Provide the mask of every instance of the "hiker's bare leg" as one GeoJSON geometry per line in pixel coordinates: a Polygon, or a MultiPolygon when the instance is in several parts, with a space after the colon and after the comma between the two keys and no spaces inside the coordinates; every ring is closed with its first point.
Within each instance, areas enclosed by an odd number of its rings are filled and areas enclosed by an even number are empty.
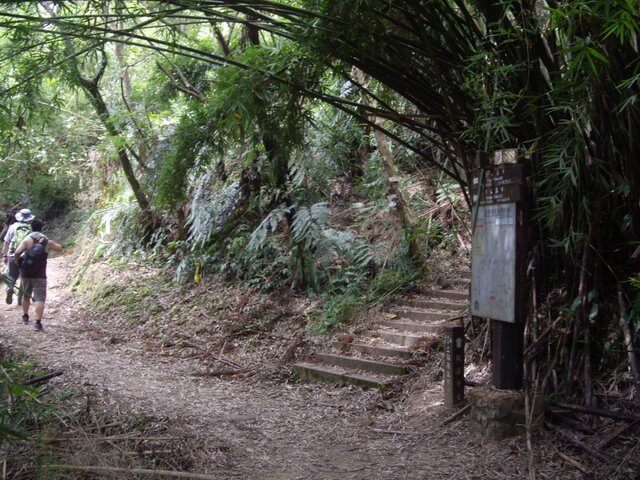
{"type": "Polygon", "coordinates": [[[39,321],[41,321],[43,316],[44,308],[44,302],[40,301],[36,301],[35,303],[34,301],[35,311],[35,319],[39,321]]]}

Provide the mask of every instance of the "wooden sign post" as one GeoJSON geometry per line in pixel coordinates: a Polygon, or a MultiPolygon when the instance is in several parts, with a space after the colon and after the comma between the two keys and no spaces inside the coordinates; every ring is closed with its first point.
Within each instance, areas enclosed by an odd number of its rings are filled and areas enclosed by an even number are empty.
{"type": "Polygon", "coordinates": [[[471,315],[489,319],[491,326],[493,383],[499,389],[520,389],[522,385],[523,363],[523,339],[526,293],[527,225],[526,180],[525,165],[517,163],[517,150],[499,150],[493,156],[481,151],[477,153],[476,162],[480,172],[473,180],[474,205],[473,218],[474,224],[473,233],[471,287],[471,315]]]}
{"type": "Polygon", "coordinates": [[[461,403],[464,399],[464,327],[461,325],[447,325],[445,329],[444,360],[444,376],[445,406],[450,409],[461,403]]]}

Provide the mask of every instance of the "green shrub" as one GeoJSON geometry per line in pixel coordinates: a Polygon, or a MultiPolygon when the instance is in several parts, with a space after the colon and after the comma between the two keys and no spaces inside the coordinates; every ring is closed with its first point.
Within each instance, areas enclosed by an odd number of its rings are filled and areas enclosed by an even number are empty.
{"type": "Polygon", "coordinates": [[[37,398],[42,388],[25,386],[26,381],[43,373],[36,368],[34,363],[20,358],[7,357],[0,359],[2,370],[0,374],[4,377],[0,383],[0,443],[20,439],[26,439],[28,435],[28,430],[31,424],[38,419],[46,417],[47,407],[37,398]]]}
{"type": "Polygon", "coordinates": [[[317,315],[316,319],[311,326],[311,333],[318,334],[340,328],[349,323],[365,309],[366,305],[359,290],[354,289],[354,291],[348,292],[342,295],[332,296],[327,296],[322,309],[317,315]]]}

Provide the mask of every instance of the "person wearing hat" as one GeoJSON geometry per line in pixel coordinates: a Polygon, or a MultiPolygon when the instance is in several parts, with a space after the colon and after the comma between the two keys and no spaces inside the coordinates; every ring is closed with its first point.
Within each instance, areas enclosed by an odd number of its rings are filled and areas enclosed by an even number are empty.
{"type": "MultiPolygon", "coordinates": [[[[16,222],[11,225],[4,238],[2,254],[5,265],[8,265],[8,275],[9,282],[6,293],[6,303],[11,305],[13,298],[14,288],[19,275],[19,268],[13,260],[13,256],[17,247],[21,242],[31,231],[31,226],[34,216],[29,209],[23,207],[15,216],[16,222]]],[[[18,303],[20,304],[21,299],[19,294],[18,303]]]]}

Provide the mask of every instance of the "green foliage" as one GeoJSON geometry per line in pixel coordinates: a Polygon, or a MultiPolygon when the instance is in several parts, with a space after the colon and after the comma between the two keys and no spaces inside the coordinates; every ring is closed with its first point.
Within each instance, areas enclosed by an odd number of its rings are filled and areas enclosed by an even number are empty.
{"type": "Polygon", "coordinates": [[[373,278],[365,271],[349,268],[342,271],[330,282],[329,288],[322,296],[323,301],[320,308],[315,315],[315,319],[310,328],[312,333],[317,334],[342,328],[352,323],[365,313],[367,309],[383,304],[419,286],[424,273],[410,264],[401,265],[405,262],[400,255],[396,260],[395,265],[384,269],[373,278]]]}
{"type": "Polygon", "coordinates": [[[193,110],[183,115],[174,133],[176,145],[174,149],[166,151],[164,157],[160,159],[160,172],[158,176],[158,193],[155,200],[161,206],[177,207],[187,198],[187,178],[190,171],[198,162],[211,162],[209,152],[205,147],[207,140],[207,136],[212,134],[209,130],[215,127],[206,125],[206,114],[200,105],[194,105],[193,110]]]}
{"type": "Polygon", "coordinates": [[[266,239],[269,232],[275,232],[279,230],[283,221],[289,216],[292,216],[291,230],[292,241],[306,249],[312,249],[321,241],[323,229],[327,224],[330,216],[330,211],[326,202],[322,202],[309,206],[280,206],[270,212],[252,234],[248,247],[254,250],[260,250],[266,239]]]}
{"type": "Polygon", "coordinates": [[[201,248],[209,244],[219,230],[232,216],[241,193],[238,184],[234,182],[222,187],[215,179],[215,172],[209,171],[193,182],[193,189],[187,221],[189,229],[188,243],[192,249],[201,248]]]}
{"type": "Polygon", "coordinates": [[[29,436],[29,429],[37,419],[46,418],[48,408],[37,398],[42,388],[24,386],[22,383],[43,373],[36,367],[34,363],[18,358],[3,357],[0,361],[2,370],[0,374],[4,377],[0,383],[0,444],[6,441],[23,440],[29,436]]]}
{"type": "Polygon", "coordinates": [[[56,121],[50,124],[47,132],[33,129],[18,130],[12,135],[5,136],[0,143],[0,151],[4,153],[0,166],[1,187],[0,200],[6,204],[13,205],[21,203],[29,205],[38,216],[51,217],[74,206],[78,189],[79,174],[73,167],[86,152],[87,146],[83,143],[83,139],[76,139],[72,145],[66,145],[67,138],[76,136],[77,131],[60,122],[56,121]]]}
{"type": "Polygon", "coordinates": [[[252,232],[248,247],[253,250],[260,250],[264,245],[270,232],[276,233],[280,229],[283,223],[295,208],[284,205],[281,205],[270,212],[269,212],[257,228],[252,232]]]}
{"type": "Polygon", "coordinates": [[[301,207],[297,208],[293,216],[292,227],[292,238],[295,243],[301,244],[307,249],[313,248],[318,244],[323,227],[328,223],[330,211],[326,202],[321,202],[308,207],[301,207]]]}
{"type": "Polygon", "coordinates": [[[404,294],[420,285],[421,276],[421,272],[417,271],[412,273],[402,270],[397,270],[393,268],[387,268],[374,277],[368,288],[366,296],[368,305],[382,305],[387,302],[404,294]]]}
{"type": "Polygon", "coordinates": [[[30,188],[31,204],[34,210],[40,215],[46,218],[50,218],[67,211],[75,204],[75,195],[78,189],[77,178],[72,175],[68,175],[64,177],[59,175],[55,177],[52,175],[38,175],[33,178],[30,188]]]}
{"type": "Polygon", "coordinates": [[[354,291],[340,295],[334,295],[328,296],[319,313],[317,318],[311,326],[311,332],[315,334],[322,333],[343,327],[353,321],[365,308],[365,304],[362,299],[361,293],[358,289],[354,289],[354,291]]]}
{"type": "Polygon", "coordinates": [[[322,304],[311,327],[312,332],[319,333],[343,327],[351,323],[369,308],[389,301],[420,285],[424,272],[413,262],[408,254],[408,241],[403,242],[403,246],[395,254],[387,267],[374,274],[381,262],[374,254],[371,247],[364,242],[359,241],[348,232],[332,232],[329,243],[333,245],[335,252],[339,252],[344,263],[341,268],[328,269],[331,273],[322,295],[322,304]]]}
{"type": "Polygon", "coordinates": [[[373,155],[368,158],[364,168],[363,175],[356,184],[355,193],[367,198],[374,199],[384,199],[386,194],[388,193],[388,184],[385,179],[384,166],[382,161],[378,155],[373,155]]]}
{"type": "Polygon", "coordinates": [[[237,228],[233,235],[226,240],[222,246],[221,252],[217,252],[212,258],[219,271],[259,291],[272,291],[278,289],[286,288],[291,285],[292,271],[295,259],[294,254],[283,246],[277,238],[266,239],[261,245],[260,249],[250,248],[251,236],[250,229],[244,225],[237,228]]]}
{"type": "MultiPolygon", "coordinates": [[[[368,130],[362,123],[352,116],[331,106],[325,105],[315,108],[314,120],[307,132],[305,148],[296,152],[296,162],[302,163],[308,171],[309,186],[313,188],[320,187],[323,192],[329,193],[328,181],[333,178],[345,177],[349,179],[360,177],[362,167],[359,163],[363,156],[367,158],[371,142],[368,130]]],[[[340,80],[332,87],[338,88],[340,80]]]]}
{"type": "MultiPolygon", "coordinates": [[[[82,243],[85,253],[89,255],[91,262],[100,259],[112,259],[116,261],[122,257],[126,258],[138,251],[142,251],[146,244],[143,227],[140,218],[140,211],[136,204],[131,198],[131,192],[123,185],[119,185],[120,190],[114,193],[114,197],[102,203],[101,207],[87,212],[86,219],[80,219],[81,226],[77,227],[81,231],[85,231],[85,238],[75,240],[82,243]]],[[[159,242],[164,230],[159,229],[152,241],[159,242]]]]}
{"type": "Polygon", "coordinates": [[[282,42],[267,48],[257,46],[246,48],[237,56],[237,61],[252,65],[251,70],[232,65],[215,70],[215,80],[205,92],[207,96],[204,102],[191,102],[188,109],[182,117],[173,136],[175,150],[165,157],[158,183],[158,202],[163,205],[174,206],[185,200],[190,172],[201,172],[214,161],[223,163],[240,170],[249,168],[254,162],[258,163],[261,176],[266,183],[277,188],[282,187],[287,175],[287,169],[291,152],[303,139],[303,128],[308,114],[299,90],[286,82],[265,78],[265,71],[286,71],[286,75],[300,82],[314,82],[316,73],[300,58],[301,52],[292,44],[282,42]]]}
{"type": "Polygon", "coordinates": [[[350,231],[337,231],[333,229],[326,229],[324,233],[324,239],[322,243],[322,247],[318,253],[318,259],[319,269],[325,272],[328,285],[327,293],[339,295],[355,290],[360,290],[366,283],[369,277],[381,259],[376,257],[369,243],[359,239],[350,231]]]}
{"type": "Polygon", "coordinates": [[[330,210],[325,202],[308,206],[281,206],[270,212],[252,234],[248,247],[254,251],[261,251],[267,243],[268,234],[278,232],[282,227],[282,223],[292,222],[288,238],[291,264],[289,270],[295,273],[296,285],[306,291],[317,292],[326,287],[334,293],[354,285],[359,285],[366,274],[367,268],[374,260],[370,247],[366,242],[358,241],[352,233],[336,231],[327,227],[330,217],[330,210]]]}

